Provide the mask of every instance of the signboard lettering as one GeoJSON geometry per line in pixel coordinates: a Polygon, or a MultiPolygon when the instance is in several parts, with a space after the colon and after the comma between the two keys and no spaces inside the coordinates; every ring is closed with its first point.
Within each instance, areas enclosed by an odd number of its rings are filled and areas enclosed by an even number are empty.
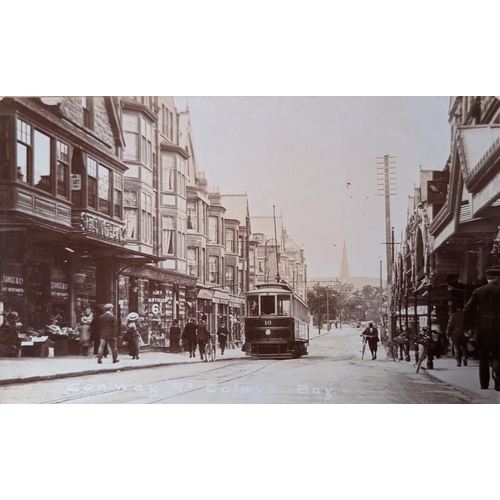
{"type": "Polygon", "coordinates": [[[92,215],[87,213],[82,213],[81,217],[82,221],[82,229],[91,235],[94,235],[107,240],[123,243],[126,237],[126,230],[124,226],[119,225],[112,221],[107,220],[96,215],[92,215]]]}

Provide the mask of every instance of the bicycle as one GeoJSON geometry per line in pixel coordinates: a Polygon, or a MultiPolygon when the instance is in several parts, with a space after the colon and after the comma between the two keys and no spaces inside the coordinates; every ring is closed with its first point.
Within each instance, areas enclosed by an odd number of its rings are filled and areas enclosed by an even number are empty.
{"type": "Polygon", "coordinates": [[[361,355],[361,359],[363,360],[366,349],[367,342],[368,338],[366,335],[360,335],[363,337],[362,346],[361,355]]]}
{"type": "Polygon", "coordinates": [[[215,361],[216,355],[216,347],[214,339],[214,335],[210,334],[209,339],[208,339],[206,344],[205,345],[205,354],[204,358],[205,362],[214,361],[215,361]]]}
{"type": "Polygon", "coordinates": [[[419,346],[418,351],[418,360],[415,366],[416,368],[415,373],[418,373],[421,367],[423,361],[428,355],[432,357],[432,350],[434,343],[429,330],[425,329],[423,334],[417,335],[415,341],[419,346]]]}
{"type": "Polygon", "coordinates": [[[393,362],[398,360],[398,343],[394,340],[387,340],[387,341],[384,345],[384,346],[386,350],[386,360],[392,358],[393,362]]]}

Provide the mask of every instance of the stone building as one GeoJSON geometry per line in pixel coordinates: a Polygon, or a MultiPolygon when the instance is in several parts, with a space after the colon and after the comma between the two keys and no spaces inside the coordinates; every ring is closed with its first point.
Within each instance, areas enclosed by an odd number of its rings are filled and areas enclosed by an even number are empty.
{"type": "Polygon", "coordinates": [[[397,256],[394,274],[393,299],[393,315],[400,323],[401,327],[415,331],[415,326],[422,327],[430,325],[444,328],[449,314],[454,307],[463,306],[474,288],[485,283],[484,268],[498,263],[500,234],[500,98],[492,96],[458,96],[450,98],[449,119],[451,135],[449,158],[442,170],[421,171],[420,185],[410,200],[407,225],[400,251],[397,256]]]}

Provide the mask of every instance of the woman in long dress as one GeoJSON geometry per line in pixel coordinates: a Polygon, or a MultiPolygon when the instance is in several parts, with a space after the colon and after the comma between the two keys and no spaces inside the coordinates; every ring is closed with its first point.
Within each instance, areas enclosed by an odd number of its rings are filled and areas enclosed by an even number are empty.
{"type": "Polygon", "coordinates": [[[90,348],[93,344],[91,337],[91,324],[94,318],[92,311],[89,305],[90,304],[86,304],[80,320],[80,343],[82,347],[82,353],[84,356],[88,356],[90,348]]]}
{"type": "Polygon", "coordinates": [[[138,324],[139,315],[134,312],[127,315],[127,331],[126,336],[128,344],[129,350],[129,355],[132,356],[132,359],[139,359],[139,355],[140,335],[138,324]]]}

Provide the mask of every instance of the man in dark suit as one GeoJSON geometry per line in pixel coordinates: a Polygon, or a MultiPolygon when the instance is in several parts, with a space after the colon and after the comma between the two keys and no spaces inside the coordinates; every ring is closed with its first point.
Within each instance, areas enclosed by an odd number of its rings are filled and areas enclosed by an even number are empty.
{"type": "Polygon", "coordinates": [[[221,350],[221,355],[223,355],[225,350],[227,338],[228,338],[228,331],[226,325],[225,327],[225,322],[222,322],[218,329],[217,334],[221,350]]]}
{"type": "Polygon", "coordinates": [[[100,338],[100,342],[98,354],[98,363],[101,364],[106,344],[112,352],[113,362],[114,363],[120,362],[117,358],[118,354],[117,349],[117,338],[118,333],[116,325],[116,319],[113,313],[113,305],[108,303],[104,307],[105,312],[99,317],[100,338]]]}
{"type": "Polygon", "coordinates": [[[191,318],[188,323],[185,327],[184,331],[183,340],[187,342],[188,349],[190,353],[190,358],[195,358],[195,353],[197,341],[197,333],[196,335],[197,328],[195,319],[191,318]]]}
{"type": "Polygon", "coordinates": [[[200,322],[197,325],[197,337],[200,354],[200,358],[203,359],[204,354],[205,350],[205,346],[207,342],[210,337],[210,332],[208,331],[206,322],[207,318],[206,315],[203,315],[200,322]]]}
{"type": "Polygon", "coordinates": [[[495,390],[500,392],[500,267],[496,266],[486,270],[487,284],[475,290],[463,310],[463,329],[470,334],[475,326],[476,344],[479,355],[479,374],[481,389],[488,389],[490,377],[490,363],[495,390]]]}

